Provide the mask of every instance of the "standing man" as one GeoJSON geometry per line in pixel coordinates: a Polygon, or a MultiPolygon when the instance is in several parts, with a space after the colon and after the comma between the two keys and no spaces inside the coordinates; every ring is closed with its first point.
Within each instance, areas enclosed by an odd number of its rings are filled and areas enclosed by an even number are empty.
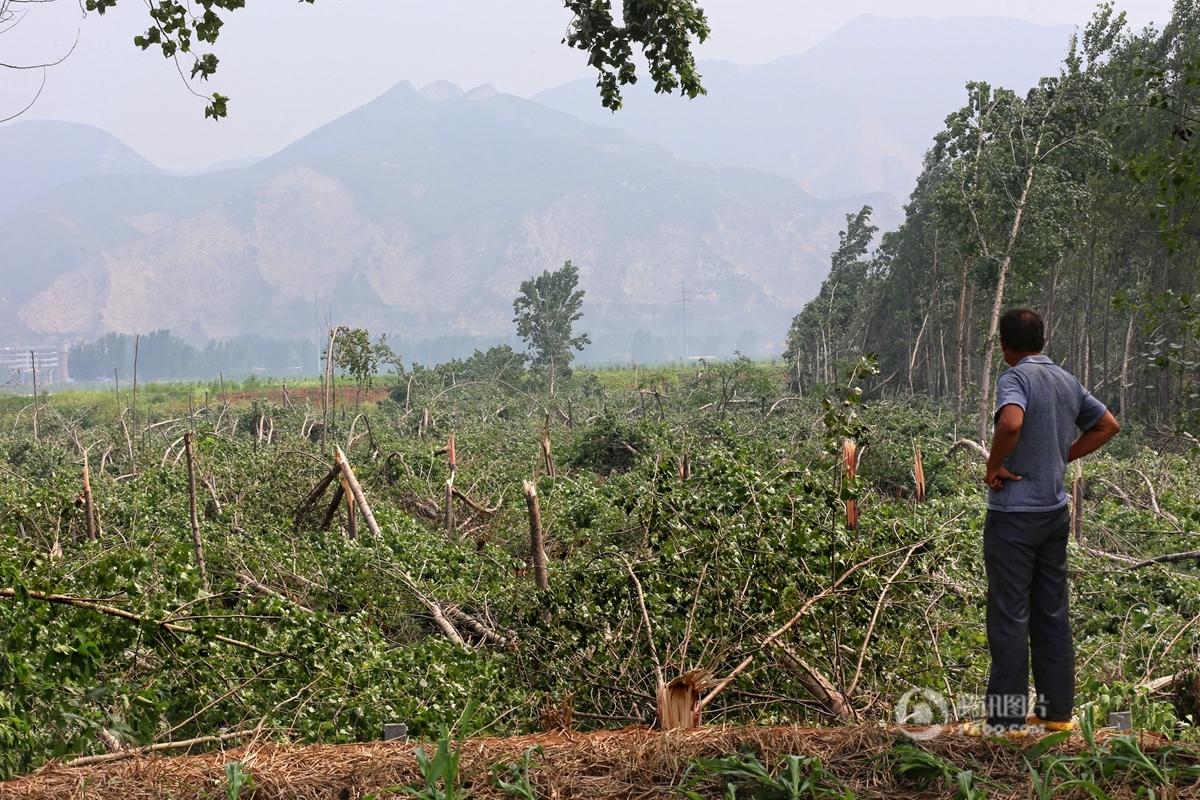
{"type": "Polygon", "coordinates": [[[1074,653],[1068,612],[1067,547],[1070,519],[1064,484],[1066,464],[1097,450],[1121,429],[1111,412],[1070,374],[1041,353],[1045,342],[1043,319],[1031,309],[1011,309],[1002,316],[998,328],[1004,360],[1010,367],[997,380],[994,436],[984,479],[989,488],[984,537],[984,554],[988,580],[987,629],[991,666],[986,698],[987,728],[968,728],[967,733],[1014,731],[1027,725],[1030,654],[1037,697],[1032,722],[1054,731],[1071,729],[1074,703],[1074,653]]]}

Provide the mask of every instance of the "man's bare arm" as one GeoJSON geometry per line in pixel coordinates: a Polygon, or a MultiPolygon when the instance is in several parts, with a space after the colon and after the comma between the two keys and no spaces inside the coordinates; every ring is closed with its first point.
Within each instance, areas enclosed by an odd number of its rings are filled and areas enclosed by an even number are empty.
{"type": "Polygon", "coordinates": [[[994,490],[1001,490],[1004,480],[1019,480],[1022,478],[1004,467],[1004,461],[1012,452],[1019,440],[1024,419],[1024,409],[1015,404],[1008,404],[1001,409],[996,424],[985,476],[985,483],[994,490]]]}
{"type": "Polygon", "coordinates": [[[1068,455],[1068,461],[1074,461],[1095,451],[1112,439],[1120,430],[1120,425],[1112,413],[1106,410],[1104,415],[1093,427],[1082,433],[1078,439],[1071,445],[1068,455]]]}

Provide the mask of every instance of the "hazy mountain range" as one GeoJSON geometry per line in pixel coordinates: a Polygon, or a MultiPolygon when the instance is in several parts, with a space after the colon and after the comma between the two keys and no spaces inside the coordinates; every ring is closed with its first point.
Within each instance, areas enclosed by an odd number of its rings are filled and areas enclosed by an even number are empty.
{"type": "Polygon", "coordinates": [[[758,66],[743,66],[722,62],[701,64],[708,95],[699,101],[655,96],[644,82],[626,93],[625,107],[614,115],[595,102],[595,89],[590,81],[579,81],[535,95],[535,100],[592,122],[620,127],[639,138],[661,144],[686,159],[750,167],[791,178],[816,196],[841,197],[870,192],[889,192],[897,204],[907,197],[919,172],[923,156],[946,116],[965,103],[964,83],[977,79],[1024,91],[1044,75],[1056,73],[1068,47],[1072,26],[1047,27],[1005,18],[887,18],[864,15],[807,52],[758,66]]]}
{"type": "Polygon", "coordinates": [[[807,54],[759,67],[704,65],[709,96],[692,104],[631,94],[628,109],[613,117],[600,109],[593,86],[572,84],[527,101],[483,87],[467,92],[446,83],[416,89],[406,82],[267,158],[186,177],[161,171],[103,131],[69,123],[23,122],[0,128],[0,333],[6,338],[71,338],[165,328],[196,339],[252,333],[310,336],[317,317],[413,336],[462,335],[497,337],[511,332],[511,301],[522,278],[573,259],[587,291],[585,325],[603,356],[680,354],[681,297],[686,289],[692,350],[775,352],[791,315],[817,290],[845,214],[871,201],[889,224],[941,119],[961,101],[963,82],[977,76],[1022,88],[1054,67],[1065,49],[1066,31],[998,20],[865,20],[853,24],[807,54]]]}

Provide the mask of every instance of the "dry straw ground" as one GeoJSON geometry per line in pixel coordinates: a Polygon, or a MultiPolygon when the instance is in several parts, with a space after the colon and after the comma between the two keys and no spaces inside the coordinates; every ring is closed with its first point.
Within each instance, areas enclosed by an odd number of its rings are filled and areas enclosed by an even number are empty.
{"type": "MultiPolygon", "coordinates": [[[[955,798],[954,786],[920,786],[897,781],[888,758],[902,734],[885,728],[711,727],[665,733],[638,728],[588,733],[565,732],[498,739],[473,739],[462,744],[462,775],[475,800],[510,798],[490,781],[490,767],[516,762],[529,748],[542,747],[530,775],[541,799],[576,798],[583,800],[653,800],[682,797],[677,787],[692,759],[750,751],[772,767],[789,754],[820,757],[829,775],[843,782],[859,798],[955,798]]],[[[31,776],[0,784],[1,800],[145,800],[156,799],[192,800],[225,798],[225,765],[238,760],[254,780],[253,800],[354,800],[420,781],[413,754],[415,743],[289,746],[265,743],[195,755],[147,756],[79,767],[50,764],[31,776]]],[[[1032,796],[1025,762],[1018,747],[972,740],[951,731],[920,745],[986,780],[991,798],[1023,798],[1032,796]]],[[[1081,746],[1077,739],[1060,749],[1071,752],[1081,746]]],[[[1136,796],[1117,789],[1110,797],[1136,796]]],[[[1185,790],[1177,796],[1200,796],[1185,790]]]]}

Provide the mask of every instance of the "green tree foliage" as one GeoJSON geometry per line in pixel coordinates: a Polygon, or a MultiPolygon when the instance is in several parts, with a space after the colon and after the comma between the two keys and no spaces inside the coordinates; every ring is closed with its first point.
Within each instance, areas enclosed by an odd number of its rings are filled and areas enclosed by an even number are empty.
{"type": "Polygon", "coordinates": [[[514,310],[518,336],[525,341],[532,354],[532,367],[544,376],[553,396],[557,380],[571,375],[570,364],[574,357],[573,351],[582,351],[590,342],[588,334],[575,334],[574,326],[583,316],[582,308],[584,291],[578,288],[578,269],[568,260],[563,267],[553,272],[545,269],[540,276],[524,281],[514,302],[514,310]]]}
{"type": "MultiPolygon", "coordinates": [[[[692,49],[694,44],[704,42],[710,34],[707,18],[696,0],[624,0],[620,22],[614,14],[611,0],[563,0],[563,5],[574,14],[563,42],[588,54],[588,64],[598,72],[597,84],[604,107],[616,110],[622,106],[621,87],[637,82],[637,48],[658,93],[669,93],[678,90],[692,99],[704,92],[692,49]]],[[[144,33],[135,37],[134,44],[144,50],[157,46],[166,59],[189,59],[181,68],[188,70],[190,79],[208,80],[217,70],[220,61],[214,52],[197,52],[202,46],[215,44],[230,13],[245,7],[245,0],[198,0],[193,4],[180,0],[159,0],[148,6],[151,23],[144,33]]],[[[215,91],[206,98],[205,117],[217,120],[227,116],[229,98],[215,91]]],[[[118,0],[84,0],[85,11],[102,14],[117,5],[118,0]]]]}
{"type": "MultiPolygon", "coordinates": [[[[139,380],[166,380],[243,376],[264,373],[274,375],[294,375],[311,364],[310,345],[302,341],[270,338],[253,335],[238,336],[228,340],[212,340],[200,349],[167,330],[158,330],[141,336],[137,343],[139,380]]],[[[68,351],[69,373],[73,379],[81,381],[109,381],[116,376],[123,381],[132,377],[135,343],[135,335],[108,333],[93,341],[74,344],[68,351]]]]}
{"type": "Polygon", "coordinates": [[[1200,290],[1200,226],[1193,210],[1200,201],[1200,172],[1196,168],[1195,111],[1200,94],[1200,2],[1179,0],[1167,26],[1133,31],[1109,3],[1102,6],[1072,45],[1058,74],[1046,77],[1025,95],[979,82],[968,84],[965,105],[952,113],[933,142],[899,229],[884,233],[872,253],[855,248],[847,265],[846,245],[855,226],[849,223],[821,293],[795,318],[784,356],[799,384],[831,383],[838,370],[833,364],[861,352],[877,352],[881,371],[872,388],[952,399],[960,421],[979,433],[990,415],[990,393],[999,358],[996,336],[997,309],[1022,304],[1040,309],[1047,322],[1048,352],[1126,417],[1147,419],[1170,425],[1194,425],[1200,407],[1200,343],[1196,312],[1200,290]]]}
{"type": "Polygon", "coordinates": [[[846,214],[847,227],[839,235],[839,245],[832,255],[830,273],[823,282],[819,294],[794,319],[788,334],[784,358],[792,368],[794,381],[799,385],[814,381],[832,382],[839,369],[838,364],[861,346],[866,320],[856,309],[865,300],[863,296],[869,276],[870,261],[867,257],[877,227],[871,223],[872,208],[868,204],[855,214],[846,214]],[[855,322],[863,325],[856,335],[848,329],[855,322]]]}

